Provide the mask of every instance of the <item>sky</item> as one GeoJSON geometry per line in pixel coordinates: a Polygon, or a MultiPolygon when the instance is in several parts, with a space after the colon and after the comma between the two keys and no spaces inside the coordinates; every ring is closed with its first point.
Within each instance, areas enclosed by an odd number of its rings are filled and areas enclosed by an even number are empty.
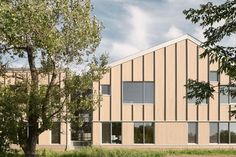
{"type": "MultiPolygon", "coordinates": [[[[203,29],[199,25],[193,24],[188,20],[185,19],[185,15],[183,14],[183,10],[191,8],[198,8],[200,4],[204,4],[208,2],[207,0],[91,0],[92,4],[94,8],[93,12],[97,19],[102,23],[104,27],[101,34],[102,39],[100,44],[96,52],[98,54],[104,53],[104,52],[109,54],[109,62],[115,61],[127,56],[138,52],[167,41],[178,37],[182,35],[188,34],[200,40],[200,41],[204,41],[203,33],[203,29]]],[[[213,3],[218,4],[223,1],[217,0],[212,0],[213,3]]],[[[233,41],[228,39],[227,43],[228,43],[233,41]]],[[[236,42],[235,37],[233,42],[236,42]]]]}

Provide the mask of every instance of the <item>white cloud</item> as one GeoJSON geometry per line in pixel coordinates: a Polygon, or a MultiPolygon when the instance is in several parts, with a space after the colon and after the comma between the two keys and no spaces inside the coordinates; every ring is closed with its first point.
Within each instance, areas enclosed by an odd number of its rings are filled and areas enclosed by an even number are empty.
{"type": "Polygon", "coordinates": [[[176,27],[172,25],[169,29],[165,35],[166,38],[169,39],[173,39],[178,37],[184,34],[182,31],[183,30],[181,30],[176,27]]]}

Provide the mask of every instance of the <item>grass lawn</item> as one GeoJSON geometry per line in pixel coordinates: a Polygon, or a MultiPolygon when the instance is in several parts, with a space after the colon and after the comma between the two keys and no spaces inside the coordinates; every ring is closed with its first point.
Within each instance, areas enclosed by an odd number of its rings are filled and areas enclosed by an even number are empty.
{"type": "MultiPolygon", "coordinates": [[[[47,150],[42,150],[38,151],[38,157],[161,157],[185,155],[185,156],[196,155],[213,156],[211,157],[218,155],[222,155],[226,156],[229,155],[233,156],[234,154],[236,157],[236,150],[232,149],[224,149],[204,150],[196,150],[198,149],[192,150],[156,150],[152,149],[150,150],[146,149],[146,150],[125,149],[111,149],[91,148],[82,148],[82,149],[64,152],[59,152],[47,150]]],[[[2,156],[7,157],[23,157],[23,155],[20,151],[20,153],[13,153],[5,155],[1,154],[0,155],[2,157],[2,156]]]]}

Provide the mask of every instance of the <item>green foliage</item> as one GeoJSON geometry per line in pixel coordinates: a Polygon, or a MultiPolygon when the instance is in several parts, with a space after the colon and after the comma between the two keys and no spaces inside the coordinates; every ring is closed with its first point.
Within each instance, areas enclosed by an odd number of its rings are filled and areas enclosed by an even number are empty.
{"type": "MultiPolygon", "coordinates": [[[[191,8],[183,11],[187,19],[194,23],[198,23],[204,30],[203,34],[206,40],[201,46],[206,50],[200,55],[203,58],[208,57],[211,64],[216,62],[220,65],[218,70],[220,73],[224,73],[230,77],[231,81],[230,86],[235,86],[234,82],[236,81],[236,47],[230,46],[225,46],[221,44],[221,41],[236,33],[236,26],[235,22],[236,16],[236,12],[235,8],[236,2],[235,0],[228,0],[222,4],[216,5],[211,2],[206,3],[208,4],[201,4],[199,9],[195,9],[191,8]]],[[[201,101],[204,95],[207,98],[212,97],[212,93],[215,91],[209,83],[199,82],[193,80],[187,85],[190,89],[195,91],[191,93],[188,93],[187,97],[189,96],[193,96],[194,93],[201,101]],[[206,90],[204,93],[204,89],[206,90]]],[[[232,93],[232,97],[234,97],[236,93],[234,88],[234,90],[230,92],[232,93]]]]}
{"type": "Polygon", "coordinates": [[[91,97],[92,82],[100,79],[102,75],[107,71],[107,55],[103,55],[99,57],[95,57],[94,52],[100,41],[100,33],[102,26],[91,12],[92,8],[90,0],[69,0],[71,1],[63,0],[14,0],[10,1],[4,0],[0,0],[0,71],[1,77],[10,77],[14,78],[16,76],[5,76],[7,66],[11,66],[10,61],[15,59],[22,60],[29,69],[29,73],[28,77],[24,76],[17,78],[19,81],[14,88],[7,85],[0,85],[0,150],[6,149],[8,144],[15,143],[20,145],[27,156],[34,156],[37,138],[40,133],[52,127],[52,122],[58,120],[67,122],[74,119],[74,114],[78,109],[91,108],[99,102],[99,94],[95,97],[91,97]],[[73,75],[70,71],[72,65],[81,69],[80,65],[84,66],[86,70],[73,75]],[[40,78],[49,76],[49,83],[46,85],[40,85],[40,78]],[[70,96],[74,93],[79,93],[77,100],[70,101],[70,96]],[[61,72],[67,75],[59,82],[57,78],[61,77],[61,72]]]}

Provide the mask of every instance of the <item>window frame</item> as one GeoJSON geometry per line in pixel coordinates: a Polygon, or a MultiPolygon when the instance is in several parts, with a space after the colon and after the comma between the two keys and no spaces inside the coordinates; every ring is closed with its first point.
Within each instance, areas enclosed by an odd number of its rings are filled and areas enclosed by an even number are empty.
{"type": "Polygon", "coordinates": [[[155,102],[155,81],[122,81],[122,104],[128,104],[126,105],[135,104],[154,104],[155,102]],[[124,97],[124,83],[141,83],[142,85],[142,102],[125,102],[124,99],[125,95],[124,97]],[[152,83],[153,87],[152,85],[153,89],[152,88],[153,95],[152,102],[146,102],[145,99],[146,101],[145,96],[145,84],[148,83],[152,83]]]}

